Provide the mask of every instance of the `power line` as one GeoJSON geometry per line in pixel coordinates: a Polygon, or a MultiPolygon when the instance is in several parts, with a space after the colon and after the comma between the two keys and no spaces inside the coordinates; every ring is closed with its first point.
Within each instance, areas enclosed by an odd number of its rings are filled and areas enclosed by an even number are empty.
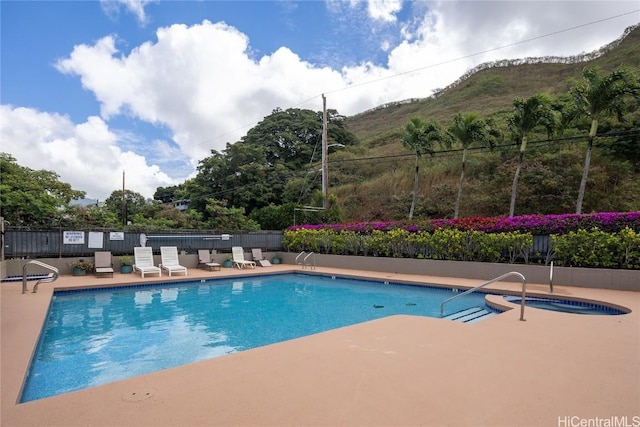
{"type": "MultiPolygon", "coordinates": [[[[363,157],[359,158],[333,160],[331,164],[341,163],[360,162],[368,161],[385,162],[397,160],[404,161],[414,160],[415,153],[404,153],[392,155],[363,157]]],[[[234,193],[240,190],[252,188],[262,183],[256,182],[197,196],[191,199],[204,199],[212,197],[222,196],[228,193],[234,193]]],[[[531,141],[529,141],[529,146],[540,146],[563,142],[570,142],[578,140],[585,141],[585,135],[559,138],[531,141]]],[[[514,142],[514,143],[498,145],[490,149],[486,147],[473,147],[467,148],[467,151],[497,151],[506,149],[508,150],[517,148],[521,143],[514,142]]],[[[640,136],[640,128],[630,130],[604,134],[596,136],[600,138],[613,137],[640,136]]],[[[460,148],[458,149],[453,149],[437,151],[431,158],[441,158],[458,156],[464,149],[460,148]]],[[[306,196],[318,179],[319,173],[316,173],[310,183],[301,189],[298,199],[297,204],[300,204],[302,199],[306,196]]]]}
{"type": "MultiPolygon", "coordinates": [[[[632,14],[640,12],[640,8],[628,12],[586,23],[563,29],[504,45],[474,53],[438,63],[428,65],[411,70],[394,74],[365,82],[348,85],[337,89],[323,91],[322,93],[328,94],[335,93],[367,85],[390,79],[436,67],[466,59],[491,52],[545,38],[582,28],[615,19],[632,14]]],[[[260,118],[252,122],[196,144],[199,146],[209,142],[218,140],[223,137],[254,125],[260,118]]],[[[296,104],[288,108],[299,107],[321,96],[321,92],[296,104]]]]}
{"type": "MultiPolygon", "coordinates": [[[[380,156],[375,156],[347,159],[342,159],[332,160],[331,164],[356,162],[359,161],[370,161],[381,162],[399,160],[406,161],[415,159],[415,153],[403,153],[399,154],[380,156]]],[[[587,137],[584,135],[573,136],[530,141],[528,143],[529,146],[541,146],[565,142],[584,141],[587,137]]],[[[616,138],[640,136],[640,128],[610,132],[602,134],[598,134],[596,138],[616,138]]],[[[257,186],[263,183],[256,182],[198,196],[201,199],[218,196],[257,186]]],[[[466,151],[495,151],[516,149],[520,144],[518,141],[513,143],[505,144],[494,146],[492,150],[485,147],[470,147],[466,151]]],[[[464,149],[459,148],[438,151],[431,157],[436,158],[459,156],[464,149]]],[[[309,191],[318,178],[319,173],[316,173],[311,182],[306,185],[301,191],[297,203],[300,204],[302,199],[309,191]]],[[[310,165],[313,167],[318,165],[310,165]]]]}
{"type": "MultiPolygon", "coordinates": [[[[392,160],[400,158],[409,158],[413,159],[416,153],[403,153],[398,154],[379,156],[373,156],[357,158],[332,160],[330,164],[344,163],[362,161],[377,161],[392,160]]],[[[586,135],[578,135],[576,136],[564,137],[530,141],[527,143],[531,146],[549,145],[555,143],[578,141],[585,141],[586,135]]],[[[621,137],[630,136],[640,136],[640,128],[635,129],[606,133],[597,135],[597,138],[621,137]]],[[[432,157],[446,157],[463,152],[464,148],[451,149],[436,151],[432,157]]],[[[518,142],[498,145],[493,147],[494,151],[505,149],[511,149],[516,148],[521,144],[518,142]]],[[[469,147],[466,151],[491,151],[491,149],[484,147],[469,147]]],[[[424,155],[429,153],[420,153],[424,155]]]]}
{"type": "Polygon", "coordinates": [[[579,25],[545,34],[493,48],[452,59],[410,70],[392,75],[383,77],[365,82],[355,84],[341,88],[323,92],[327,94],[334,93],[353,88],[375,83],[389,79],[440,66],[488,53],[526,43],[559,34],[596,24],[640,12],[640,8],[629,12],[579,25]]]}

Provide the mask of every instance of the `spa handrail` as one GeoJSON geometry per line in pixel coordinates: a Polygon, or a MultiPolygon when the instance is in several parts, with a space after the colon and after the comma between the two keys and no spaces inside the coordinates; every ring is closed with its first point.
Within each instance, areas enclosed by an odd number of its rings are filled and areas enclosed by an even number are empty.
{"type": "Polygon", "coordinates": [[[27,275],[26,271],[28,266],[32,264],[40,266],[50,270],[53,272],[49,276],[39,280],[35,284],[32,292],[36,294],[38,286],[41,282],[52,282],[56,280],[59,276],[59,271],[57,268],[45,263],[36,260],[32,260],[23,265],[22,290],[22,294],[27,293],[27,275]]]}
{"type": "Polygon", "coordinates": [[[521,309],[520,316],[519,320],[524,321],[525,296],[526,294],[526,278],[521,273],[513,271],[514,272],[509,272],[490,280],[464,292],[453,296],[445,300],[441,303],[440,312],[440,317],[443,317],[444,310],[444,306],[446,303],[470,293],[495,282],[511,276],[515,276],[519,277],[522,283],[521,309]]]}

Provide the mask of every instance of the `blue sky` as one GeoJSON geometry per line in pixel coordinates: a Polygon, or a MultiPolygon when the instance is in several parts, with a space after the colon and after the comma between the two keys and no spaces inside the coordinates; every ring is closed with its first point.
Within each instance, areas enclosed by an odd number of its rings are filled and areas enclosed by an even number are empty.
{"type": "Polygon", "coordinates": [[[350,116],[390,101],[429,96],[435,88],[445,87],[474,66],[487,61],[538,56],[567,56],[593,51],[621,36],[625,28],[640,21],[638,1],[408,1],[404,0],[250,1],[0,1],[0,6],[0,151],[12,154],[22,166],[56,171],[63,181],[101,201],[121,186],[122,170],[126,171],[128,188],[150,198],[157,187],[181,183],[194,174],[198,161],[236,141],[274,109],[295,107],[322,110],[321,93],[327,94],[328,107],[350,116]]]}

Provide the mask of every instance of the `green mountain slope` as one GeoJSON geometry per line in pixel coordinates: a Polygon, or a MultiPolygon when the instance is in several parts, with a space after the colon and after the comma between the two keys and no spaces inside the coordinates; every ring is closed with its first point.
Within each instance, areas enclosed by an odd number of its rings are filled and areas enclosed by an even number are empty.
{"type": "MultiPolygon", "coordinates": [[[[408,120],[414,116],[448,125],[455,114],[475,112],[482,118],[492,117],[504,131],[505,143],[509,143],[505,120],[512,110],[512,102],[517,97],[527,98],[538,93],[565,94],[581,76],[584,66],[596,66],[607,72],[622,64],[640,70],[640,25],[628,29],[621,38],[597,52],[582,56],[591,60],[580,62],[573,58],[528,59],[517,65],[512,61],[483,67],[478,71],[468,73],[455,84],[432,97],[387,105],[347,118],[347,129],[355,134],[360,142],[358,146],[332,153],[330,157],[330,178],[331,192],[337,195],[348,220],[386,220],[406,218],[409,207],[413,174],[413,158],[400,142],[401,133],[408,120]]],[[[567,213],[574,209],[584,154],[585,140],[534,145],[527,153],[518,195],[516,214],[531,213],[567,213]]],[[[622,140],[600,139],[599,149],[594,153],[584,212],[603,210],[640,210],[640,202],[630,192],[640,193],[640,164],[635,153],[640,151],[638,137],[622,140]],[[614,146],[625,146],[623,151],[614,146]]],[[[517,150],[504,148],[495,152],[478,152],[472,155],[466,179],[461,216],[486,215],[506,215],[517,150]]],[[[445,217],[452,216],[460,165],[460,154],[454,152],[424,159],[420,181],[418,215],[425,217],[445,217]]],[[[628,117],[631,124],[621,125],[615,121],[603,121],[600,132],[614,129],[640,127],[640,113],[636,109],[628,117]]],[[[587,136],[586,122],[568,133],[587,136]]]]}

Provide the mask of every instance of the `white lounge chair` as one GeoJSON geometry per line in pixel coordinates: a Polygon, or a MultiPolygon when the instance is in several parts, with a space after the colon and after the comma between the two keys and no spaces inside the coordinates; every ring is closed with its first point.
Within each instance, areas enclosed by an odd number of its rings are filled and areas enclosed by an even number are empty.
{"type": "Polygon", "coordinates": [[[161,257],[161,262],[160,267],[165,270],[167,270],[170,277],[174,273],[178,273],[183,272],[186,277],[187,273],[187,268],[179,264],[179,261],[177,247],[173,246],[171,247],[160,247],[161,257]]]}
{"type": "Polygon", "coordinates": [[[154,265],[152,247],[134,247],[134,271],[139,271],[142,277],[145,277],[145,274],[158,274],[161,278],[161,269],[154,265]]]}
{"type": "Polygon", "coordinates": [[[245,260],[244,255],[244,251],[242,247],[234,246],[236,247],[232,247],[232,253],[233,263],[238,267],[236,268],[241,269],[245,267],[254,268],[256,267],[256,263],[252,261],[245,260]]]}
{"type": "Polygon", "coordinates": [[[221,264],[212,261],[210,252],[206,249],[201,249],[203,250],[198,250],[199,262],[198,266],[202,268],[207,268],[211,271],[216,270],[221,270],[221,264]]]}
{"type": "Polygon", "coordinates": [[[99,251],[94,254],[95,267],[94,270],[95,275],[99,277],[104,276],[108,276],[113,277],[114,271],[112,261],[112,255],[110,251],[99,251]]]}
{"type": "Polygon", "coordinates": [[[253,261],[254,261],[258,264],[263,267],[269,267],[273,265],[265,258],[264,257],[260,248],[254,248],[253,250],[252,248],[252,253],[253,261]]]}

